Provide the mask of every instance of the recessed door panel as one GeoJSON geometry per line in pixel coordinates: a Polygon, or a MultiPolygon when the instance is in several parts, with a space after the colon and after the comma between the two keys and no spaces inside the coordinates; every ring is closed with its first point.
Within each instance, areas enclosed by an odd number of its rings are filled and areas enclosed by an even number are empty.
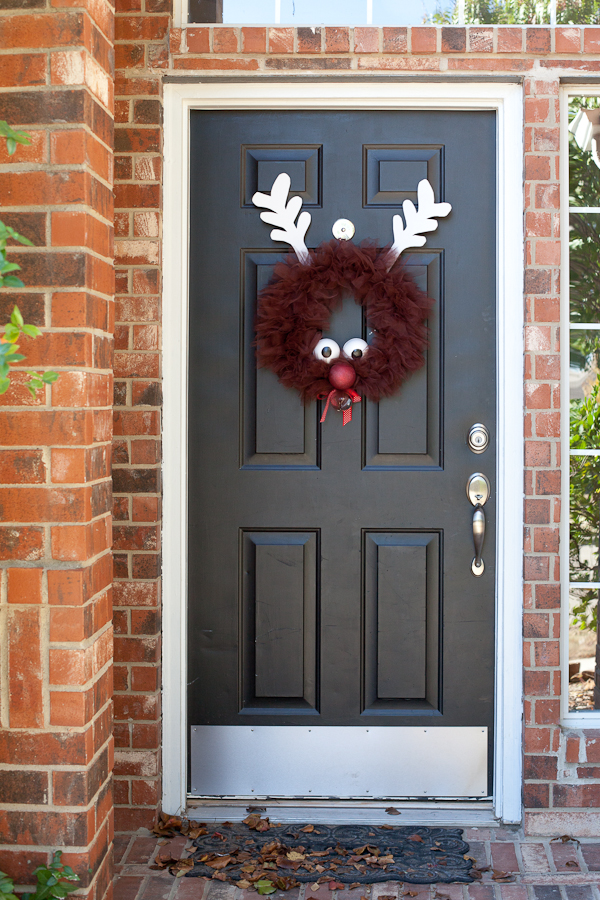
{"type": "Polygon", "coordinates": [[[438,704],[441,642],[439,626],[442,600],[439,580],[441,543],[440,534],[400,532],[367,533],[364,537],[365,611],[364,652],[365,692],[365,713],[405,715],[439,714],[438,704]]]}
{"type": "Polygon", "coordinates": [[[316,697],[318,536],[317,532],[255,532],[244,531],[241,536],[242,544],[241,627],[244,638],[242,666],[243,678],[240,709],[248,713],[255,709],[263,711],[268,708],[284,711],[307,709],[314,710],[316,697]]]}

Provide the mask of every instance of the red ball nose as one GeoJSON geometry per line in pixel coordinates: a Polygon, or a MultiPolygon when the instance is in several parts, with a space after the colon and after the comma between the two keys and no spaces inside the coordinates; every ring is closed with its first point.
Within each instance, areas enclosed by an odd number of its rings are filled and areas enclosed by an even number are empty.
{"type": "Polygon", "coordinates": [[[354,383],[356,379],[356,373],[352,366],[344,362],[334,364],[331,368],[329,375],[329,380],[333,387],[339,390],[345,390],[351,387],[354,383]]]}

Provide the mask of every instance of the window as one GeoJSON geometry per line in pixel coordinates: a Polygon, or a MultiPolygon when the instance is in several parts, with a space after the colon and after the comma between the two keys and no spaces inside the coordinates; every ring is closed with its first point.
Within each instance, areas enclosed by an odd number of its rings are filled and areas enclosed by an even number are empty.
{"type": "Polygon", "coordinates": [[[336,25],[498,24],[503,25],[549,24],[600,24],[600,0],[327,0],[250,0],[190,0],[190,20],[196,22],[221,22],[229,24],[336,25]]]}
{"type": "Polygon", "coordinates": [[[600,591],[599,551],[600,529],[600,190],[600,160],[597,141],[600,134],[600,98],[580,96],[569,100],[569,406],[570,411],[569,440],[570,473],[569,492],[569,712],[584,713],[600,709],[600,691],[596,692],[597,671],[596,667],[598,602],[600,591]]]}

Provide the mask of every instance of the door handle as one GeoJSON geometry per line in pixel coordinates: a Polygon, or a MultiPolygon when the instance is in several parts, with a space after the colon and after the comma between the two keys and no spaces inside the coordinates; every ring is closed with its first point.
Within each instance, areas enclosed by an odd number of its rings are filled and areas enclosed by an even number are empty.
{"type": "Polygon", "coordinates": [[[479,576],[483,574],[484,568],[484,563],[481,557],[485,534],[485,513],[481,507],[478,507],[474,510],[472,523],[474,550],[475,548],[475,556],[472,562],[471,568],[474,575],[479,576]]]}
{"type": "Polygon", "coordinates": [[[467,481],[466,490],[469,500],[475,508],[473,513],[472,524],[473,541],[475,554],[471,566],[472,574],[478,577],[484,573],[484,562],[482,558],[482,552],[485,536],[485,514],[483,508],[491,493],[490,482],[483,473],[474,473],[467,481]]]}

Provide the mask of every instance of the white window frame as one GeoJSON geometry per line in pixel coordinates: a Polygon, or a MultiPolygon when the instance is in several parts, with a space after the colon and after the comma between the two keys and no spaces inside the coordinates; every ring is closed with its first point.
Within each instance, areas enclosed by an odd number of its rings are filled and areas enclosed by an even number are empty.
{"type": "MultiPolygon", "coordinates": [[[[523,372],[523,97],[521,84],[493,82],[405,82],[394,79],[384,83],[365,80],[277,82],[265,79],[241,82],[165,83],[165,118],[163,355],[164,385],[163,474],[164,496],[163,545],[163,810],[173,814],[185,810],[187,799],[186,649],[187,545],[186,490],[187,444],[187,311],[189,160],[189,119],[191,109],[467,109],[491,109],[497,112],[497,320],[498,446],[496,479],[498,504],[497,548],[496,661],[494,815],[506,823],[521,822],[522,758],[523,372]]],[[[467,824],[470,818],[465,804],[454,802],[444,821],[467,824]]]]}
{"type": "MultiPolygon", "coordinates": [[[[562,473],[561,498],[560,552],[561,585],[561,662],[562,682],[561,705],[561,724],[571,729],[600,728],[600,710],[585,712],[569,712],[569,632],[570,610],[569,548],[570,530],[569,512],[570,502],[570,409],[569,386],[570,342],[566,339],[561,341],[561,451],[562,473]]],[[[560,197],[561,219],[561,305],[560,320],[561,334],[570,335],[569,262],[569,133],[568,128],[569,100],[576,97],[600,96],[600,85],[582,85],[562,87],[560,98],[561,141],[560,146],[560,197]]]]}

